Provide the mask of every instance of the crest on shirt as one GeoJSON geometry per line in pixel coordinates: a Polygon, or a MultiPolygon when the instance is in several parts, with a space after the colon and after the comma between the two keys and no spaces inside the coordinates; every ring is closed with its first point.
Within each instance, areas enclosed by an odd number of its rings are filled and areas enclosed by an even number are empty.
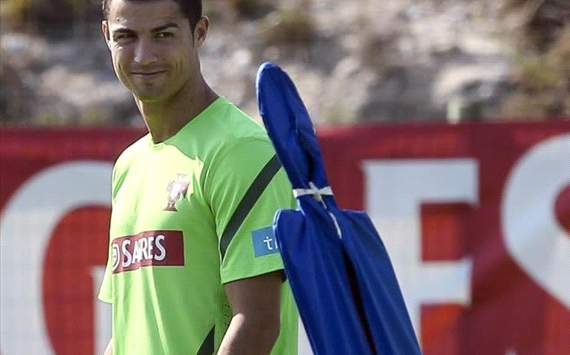
{"type": "Polygon", "coordinates": [[[189,180],[186,174],[182,174],[178,173],[175,179],[169,182],[167,189],[168,194],[167,197],[168,198],[167,205],[164,210],[167,211],[177,211],[176,206],[176,202],[180,199],[186,197],[189,185],[189,180]]]}

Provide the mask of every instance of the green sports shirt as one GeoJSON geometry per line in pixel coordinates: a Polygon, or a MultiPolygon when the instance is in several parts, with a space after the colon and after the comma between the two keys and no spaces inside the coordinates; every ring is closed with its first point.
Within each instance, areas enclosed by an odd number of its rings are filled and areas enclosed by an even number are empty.
{"type": "MultiPolygon", "coordinates": [[[[224,98],[218,98],[176,134],[156,145],[148,134],[126,149],[117,160],[113,170],[109,255],[104,280],[99,293],[99,299],[113,304],[113,355],[201,355],[216,353],[232,318],[232,313],[222,284],[283,269],[283,264],[271,231],[272,220],[277,208],[293,208],[294,202],[289,181],[279,164],[265,130],[257,123],[224,98]]],[[[289,286],[285,280],[281,293],[281,324],[280,333],[271,355],[289,355],[297,353],[297,311],[289,286]]]]}

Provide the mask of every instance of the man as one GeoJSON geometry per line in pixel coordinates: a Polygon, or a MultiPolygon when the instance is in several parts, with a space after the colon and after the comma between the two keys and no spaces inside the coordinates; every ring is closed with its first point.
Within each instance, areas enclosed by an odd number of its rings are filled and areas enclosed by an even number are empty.
{"type": "Polygon", "coordinates": [[[262,128],[225,99],[216,95],[202,77],[198,53],[205,40],[209,24],[207,18],[202,16],[200,0],[104,0],[102,30],[112,56],[114,68],[119,79],[132,93],[150,133],[126,149],[117,160],[113,172],[109,259],[99,298],[113,304],[113,335],[105,354],[126,355],[255,354],[291,355],[297,353],[297,313],[287,281],[283,277],[283,265],[270,229],[275,211],[281,207],[291,207],[293,200],[290,185],[262,128]]]}

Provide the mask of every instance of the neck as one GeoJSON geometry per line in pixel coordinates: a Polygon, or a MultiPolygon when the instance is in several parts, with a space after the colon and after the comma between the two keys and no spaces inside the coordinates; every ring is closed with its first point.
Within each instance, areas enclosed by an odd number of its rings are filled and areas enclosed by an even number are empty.
{"type": "Polygon", "coordinates": [[[135,97],[136,103],[148,129],[154,143],[159,143],[173,136],[191,120],[201,112],[219,96],[215,93],[206,83],[201,76],[195,85],[186,85],[177,93],[172,97],[167,100],[158,102],[144,102],[135,97]]]}

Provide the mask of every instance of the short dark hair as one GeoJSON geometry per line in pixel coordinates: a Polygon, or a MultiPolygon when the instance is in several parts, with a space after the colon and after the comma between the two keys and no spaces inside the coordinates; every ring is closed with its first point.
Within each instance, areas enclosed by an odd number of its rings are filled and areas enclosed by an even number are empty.
{"type": "MultiPolygon", "coordinates": [[[[193,31],[197,23],[202,17],[202,0],[171,0],[177,3],[181,11],[184,15],[189,20],[192,31],[193,31]]],[[[110,4],[112,0],[102,0],[102,9],[103,19],[106,20],[108,19],[109,11],[110,4]]],[[[150,1],[159,1],[157,0],[126,0],[128,1],[137,2],[150,1]]]]}

